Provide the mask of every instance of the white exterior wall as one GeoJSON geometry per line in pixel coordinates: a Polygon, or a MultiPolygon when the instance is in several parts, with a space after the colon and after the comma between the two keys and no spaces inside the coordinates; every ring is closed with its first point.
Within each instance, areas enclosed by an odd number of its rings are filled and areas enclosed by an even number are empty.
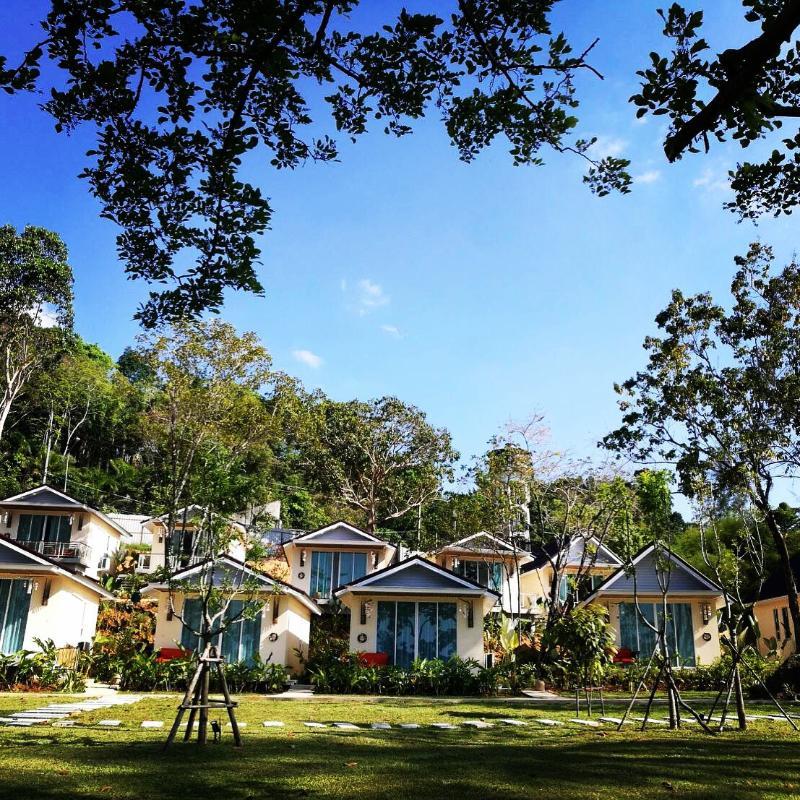
{"type": "MultiPolygon", "coordinates": [[[[259,648],[259,654],[263,660],[285,665],[297,673],[301,670],[300,660],[295,652],[296,648],[302,649],[303,656],[307,658],[310,632],[310,623],[311,611],[294,597],[287,594],[277,596],[271,595],[265,599],[265,606],[262,610],[262,621],[259,648]],[[273,622],[273,605],[277,600],[279,610],[277,622],[273,622]],[[278,636],[277,641],[270,641],[269,636],[274,633],[278,636]]],[[[159,592],[154,641],[154,650],[180,647],[182,623],[176,614],[172,619],[167,619],[168,601],[166,592],[159,592]]],[[[180,615],[184,599],[182,593],[176,593],[173,602],[176,612],[180,615]]]]}
{"type": "Polygon", "coordinates": [[[99,598],[97,594],[64,576],[40,574],[33,577],[29,575],[11,575],[3,573],[3,578],[22,578],[33,582],[30,606],[23,643],[23,649],[38,650],[35,639],[47,640],[51,638],[57,647],[75,646],[82,642],[90,642],[95,634],[99,603],[99,598]],[[42,605],[45,584],[48,579],[51,583],[50,594],[47,605],[42,605]]]}
{"type": "Polygon", "coordinates": [[[450,595],[437,595],[433,594],[415,595],[411,594],[393,595],[346,594],[342,599],[343,604],[350,609],[351,620],[349,649],[354,652],[377,653],[377,601],[382,600],[396,602],[441,602],[457,604],[457,655],[464,659],[473,658],[482,665],[484,658],[483,625],[484,618],[493,608],[493,598],[474,598],[474,623],[471,629],[468,624],[468,617],[460,612],[464,604],[461,598],[450,595]],[[373,607],[371,615],[367,617],[365,626],[360,623],[360,610],[362,601],[373,601],[373,607]],[[367,638],[365,642],[358,642],[358,635],[364,633],[367,638]]]}

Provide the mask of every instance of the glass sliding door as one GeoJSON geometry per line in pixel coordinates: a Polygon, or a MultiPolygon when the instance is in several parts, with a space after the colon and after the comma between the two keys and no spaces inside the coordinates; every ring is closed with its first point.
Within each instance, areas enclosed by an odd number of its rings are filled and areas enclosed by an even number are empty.
{"type": "Polygon", "coordinates": [[[333,567],[333,553],[329,551],[312,551],[312,559],[310,585],[310,593],[312,597],[330,598],[332,589],[331,582],[333,567]]]}
{"type": "Polygon", "coordinates": [[[648,660],[656,648],[657,634],[646,622],[660,629],[663,622],[665,629],[666,643],[673,663],[678,666],[695,665],[694,633],[692,620],[691,603],[671,603],[667,605],[667,618],[664,624],[663,607],[660,603],[640,603],[638,612],[635,603],[621,603],[619,607],[620,615],[620,640],[621,646],[637,653],[640,660],[648,660]]]}
{"type": "Polygon", "coordinates": [[[415,659],[448,659],[457,653],[457,603],[378,601],[376,640],[377,651],[388,654],[389,663],[408,668],[415,659]]]}
{"type": "Polygon", "coordinates": [[[30,606],[29,580],[24,579],[0,580],[0,653],[5,654],[12,654],[22,649],[30,606]]]}

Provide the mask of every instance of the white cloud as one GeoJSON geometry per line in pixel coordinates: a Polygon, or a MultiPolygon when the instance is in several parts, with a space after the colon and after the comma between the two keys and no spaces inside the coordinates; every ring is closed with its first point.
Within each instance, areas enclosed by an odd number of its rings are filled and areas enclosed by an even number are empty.
{"type": "Polygon", "coordinates": [[[379,327],[383,332],[395,338],[402,338],[402,334],[398,327],[388,324],[384,324],[379,327]]]}
{"type": "Polygon", "coordinates": [[[610,157],[617,157],[623,153],[628,144],[626,140],[616,137],[602,136],[598,136],[595,142],[589,149],[589,154],[592,158],[599,159],[610,157]]]}
{"type": "Polygon", "coordinates": [[[292,356],[299,362],[313,369],[319,368],[323,363],[323,359],[318,355],[307,349],[300,349],[292,351],[292,356]]]}
{"type": "Polygon", "coordinates": [[[347,296],[347,308],[361,316],[365,315],[390,303],[390,298],[380,284],[368,278],[362,278],[351,286],[346,279],[340,279],[340,288],[343,294],[347,296]]]}
{"type": "Polygon", "coordinates": [[[709,193],[727,192],[730,188],[727,175],[727,171],[718,170],[710,168],[705,168],[699,177],[693,181],[693,186],[709,193]]]}
{"type": "Polygon", "coordinates": [[[634,176],[633,180],[637,183],[649,184],[658,181],[661,176],[661,172],[658,170],[650,170],[641,174],[634,176]]]}
{"type": "Polygon", "coordinates": [[[37,327],[44,328],[53,328],[59,326],[59,320],[56,310],[51,306],[47,304],[31,307],[28,313],[37,327]]]}

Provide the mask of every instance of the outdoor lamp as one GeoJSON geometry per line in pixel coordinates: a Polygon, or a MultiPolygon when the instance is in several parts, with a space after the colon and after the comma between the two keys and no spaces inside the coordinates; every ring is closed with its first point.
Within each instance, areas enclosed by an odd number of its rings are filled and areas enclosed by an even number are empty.
{"type": "Polygon", "coordinates": [[[710,603],[703,603],[701,608],[703,624],[707,624],[711,620],[712,612],[710,603]]]}

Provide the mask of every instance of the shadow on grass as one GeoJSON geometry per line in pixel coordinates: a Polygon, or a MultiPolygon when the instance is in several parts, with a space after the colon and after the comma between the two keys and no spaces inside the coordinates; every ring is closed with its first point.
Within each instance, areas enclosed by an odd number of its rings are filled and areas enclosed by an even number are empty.
{"type": "Polygon", "coordinates": [[[800,780],[791,785],[800,770],[800,756],[795,739],[707,738],[697,735],[603,736],[515,735],[497,739],[460,732],[384,734],[295,733],[288,731],[278,736],[249,735],[242,750],[234,749],[230,740],[204,748],[178,743],[165,755],[159,751],[164,739],[104,740],[101,748],[90,735],[53,743],[43,736],[42,748],[15,746],[11,740],[0,755],[2,797],[45,798],[150,798],[217,797],[227,800],[280,797],[318,797],[375,800],[418,797],[471,799],[546,797],[550,800],[664,798],[672,794],[690,800],[724,797],[745,800],[799,795],[800,780]]]}

